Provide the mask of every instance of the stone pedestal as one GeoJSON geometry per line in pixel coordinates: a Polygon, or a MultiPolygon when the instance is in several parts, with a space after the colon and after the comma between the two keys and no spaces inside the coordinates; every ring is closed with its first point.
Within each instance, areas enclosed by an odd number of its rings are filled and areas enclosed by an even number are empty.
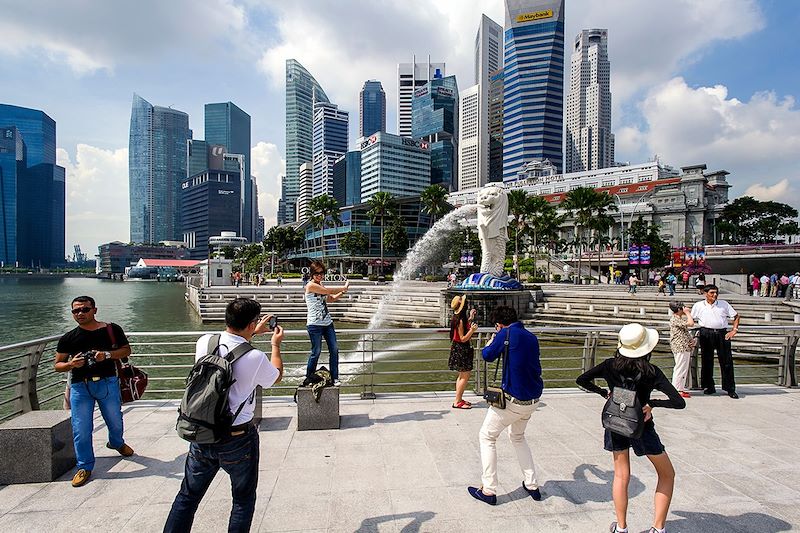
{"type": "Polygon", "coordinates": [[[30,411],[0,425],[0,485],[9,484],[53,481],[75,466],[76,462],[71,424],[71,415],[69,411],[30,411]]]}
{"type": "Polygon", "coordinates": [[[340,425],[339,404],[339,387],[325,387],[322,391],[319,403],[315,401],[311,388],[306,388],[300,387],[297,392],[297,416],[298,423],[297,427],[298,431],[309,430],[339,429],[340,425]]]}

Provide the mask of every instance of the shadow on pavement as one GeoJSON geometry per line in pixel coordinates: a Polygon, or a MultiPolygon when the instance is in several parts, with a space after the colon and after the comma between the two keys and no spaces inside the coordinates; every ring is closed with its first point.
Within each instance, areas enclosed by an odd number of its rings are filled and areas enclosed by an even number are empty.
{"type": "Polygon", "coordinates": [[[448,411],[443,409],[438,411],[418,411],[393,415],[382,418],[370,418],[368,414],[363,414],[341,415],[340,420],[340,428],[342,429],[371,427],[376,424],[387,424],[411,421],[441,420],[448,411]]]}
{"type": "Polygon", "coordinates": [[[719,514],[673,510],[672,514],[683,518],[668,520],[667,526],[670,531],[677,531],[683,533],[704,533],[756,531],[760,533],[776,533],[791,530],[793,526],[785,521],[766,514],[753,512],[732,516],[728,516],[719,514]]]}
{"type": "Polygon", "coordinates": [[[418,533],[423,523],[434,518],[436,513],[428,511],[423,512],[416,512],[393,515],[387,515],[366,518],[362,521],[361,526],[357,529],[357,533],[379,533],[378,524],[399,521],[398,526],[406,520],[410,519],[412,520],[399,530],[402,533],[418,533]]]}
{"type": "MultiPolygon", "coordinates": [[[[548,480],[540,488],[543,500],[553,497],[561,497],[574,504],[583,504],[589,502],[613,502],[612,496],[613,470],[604,470],[595,465],[581,464],[574,469],[573,480],[548,480]],[[588,474],[600,481],[590,480],[588,474]]],[[[645,485],[635,476],[631,475],[629,487],[629,494],[631,498],[645,491],[645,485]]],[[[521,486],[509,495],[512,500],[524,499],[530,496],[521,486]]]]}

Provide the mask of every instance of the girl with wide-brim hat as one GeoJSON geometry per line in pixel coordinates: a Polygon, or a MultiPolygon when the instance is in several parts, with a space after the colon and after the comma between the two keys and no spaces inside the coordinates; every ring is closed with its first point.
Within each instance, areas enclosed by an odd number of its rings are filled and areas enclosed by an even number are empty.
{"type": "Polygon", "coordinates": [[[577,384],[586,391],[596,393],[605,398],[609,397],[615,387],[627,386],[635,389],[644,414],[644,429],[640,438],[631,438],[614,433],[606,428],[604,438],[604,449],[613,453],[614,466],[613,497],[617,520],[611,524],[610,532],[627,532],[628,487],[630,479],[630,447],[638,457],[645,455],[654,466],[658,477],[654,501],[654,521],[650,532],[663,533],[674,486],[674,468],[655,429],[652,414],[653,407],[681,409],[685,407],[685,401],[659,368],[648,361],[659,340],[659,333],[654,329],[647,328],[637,323],[624,325],[619,331],[617,352],[615,356],[604,361],[577,378],[577,384]],[[653,390],[659,390],[668,396],[668,400],[650,399],[653,390]],[[610,390],[595,385],[593,379],[604,378],[610,390]]]}
{"type": "Polygon", "coordinates": [[[450,334],[451,346],[448,364],[450,369],[458,372],[456,383],[456,395],[452,407],[458,409],[471,409],[471,403],[464,400],[463,395],[469,381],[474,364],[474,349],[469,341],[479,326],[475,322],[476,310],[472,309],[467,313],[465,306],[466,302],[466,295],[455,295],[451,301],[451,309],[454,313],[451,321],[450,334]]]}

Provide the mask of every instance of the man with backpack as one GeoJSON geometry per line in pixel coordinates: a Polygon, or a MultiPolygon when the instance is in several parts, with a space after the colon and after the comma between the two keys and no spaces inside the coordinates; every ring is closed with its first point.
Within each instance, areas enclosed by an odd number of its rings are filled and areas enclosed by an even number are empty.
{"type": "Polygon", "coordinates": [[[221,334],[204,334],[196,343],[196,362],[187,380],[187,389],[182,401],[177,428],[180,436],[191,442],[185,465],[185,476],[178,494],[174,501],[164,528],[165,532],[190,532],[195,513],[204,495],[220,468],[230,475],[233,499],[228,532],[249,531],[255,509],[259,456],[259,434],[253,419],[256,387],[271,387],[282,379],[283,369],[280,346],[284,334],[280,326],[275,325],[271,341],[271,359],[263,352],[250,346],[253,335],[269,332],[270,316],[260,317],[261,305],[253,299],[237,298],[226,306],[226,329],[221,334]]]}

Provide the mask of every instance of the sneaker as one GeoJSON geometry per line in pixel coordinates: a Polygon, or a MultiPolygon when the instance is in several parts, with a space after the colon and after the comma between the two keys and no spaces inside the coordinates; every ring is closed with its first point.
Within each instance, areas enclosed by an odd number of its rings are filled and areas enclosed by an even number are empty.
{"type": "Polygon", "coordinates": [[[680,396],[684,398],[691,398],[691,394],[687,391],[680,391],[680,396]]]}
{"type": "Polygon", "coordinates": [[[114,448],[107,442],[106,447],[110,449],[114,449],[121,455],[127,457],[134,455],[134,451],[129,445],[125,444],[118,448],[114,448]]]}
{"type": "Polygon", "coordinates": [[[87,483],[91,475],[91,471],[84,469],[79,469],[74,476],[71,483],[73,487],[80,487],[87,483]]]}
{"type": "Polygon", "coordinates": [[[497,499],[496,495],[490,495],[483,493],[482,488],[474,487],[469,486],[468,489],[469,494],[476,499],[493,506],[497,504],[497,499]]]}
{"type": "Polygon", "coordinates": [[[342,386],[341,385],[341,381],[338,379],[337,379],[333,381],[333,386],[338,387],[342,386]]]}
{"type": "Polygon", "coordinates": [[[535,501],[540,501],[541,499],[541,493],[539,489],[538,488],[534,489],[530,489],[526,487],[526,486],[523,480],[522,485],[522,486],[535,501]]]}
{"type": "Polygon", "coordinates": [[[621,530],[617,528],[617,522],[615,521],[613,522],[612,522],[609,529],[609,533],[614,533],[618,531],[622,531],[626,532],[628,531],[627,529],[621,530]]]}

